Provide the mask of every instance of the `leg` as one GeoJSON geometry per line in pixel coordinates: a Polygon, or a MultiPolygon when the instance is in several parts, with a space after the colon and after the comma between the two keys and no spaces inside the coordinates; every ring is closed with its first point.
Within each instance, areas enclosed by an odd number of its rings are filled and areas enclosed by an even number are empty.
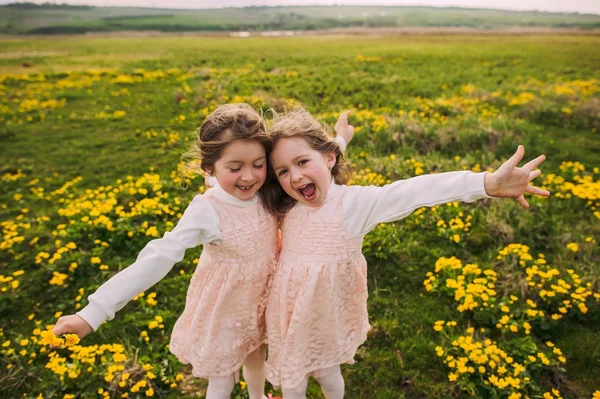
{"type": "Polygon", "coordinates": [[[207,391],[206,395],[206,399],[229,399],[234,387],[235,382],[233,373],[232,375],[224,377],[215,377],[209,378],[209,382],[207,391]]]}
{"type": "Polygon", "coordinates": [[[265,374],[266,346],[264,345],[259,348],[247,356],[244,361],[243,372],[244,379],[247,384],[248,391],[250,399],[264,399],[264,390],[266,377],[265,374]]]}
{"type": "Polygon", "coordinates": [[[314,376],[320,384],[323,392],[326,399],[343,399],[344,395],[345,386],[341,371],[340,364],[326,369],[318,370],[314,372],[314,376]]]}
{"type": "Polygon", "coordinates": [[[306,392],[308,384],[308,377],[305,377],[303,381],[295,388],[291,389],[286,389],[284,388],[282,389],[283,393],[283,398],[286,399],[306,399],[306,392]]]}

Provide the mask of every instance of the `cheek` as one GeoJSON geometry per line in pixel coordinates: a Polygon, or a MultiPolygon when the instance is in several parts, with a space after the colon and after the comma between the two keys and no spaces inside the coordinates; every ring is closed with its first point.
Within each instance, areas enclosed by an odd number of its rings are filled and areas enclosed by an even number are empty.
{"type": "Polygon", "coordinates": [[[234,185],[237,179],[237,175],[232,173],[227,173],[222,176],[222,182],[223,180],[222,186],[229,185],[234,185]]]}
{"type": "Polygon", "coordinates": [[[267,173],[267,168],[265,167],[260,169],[258,169],[256,175],[261,179],[259,180],[263,181],[266,179],[267,173]]]}
{"type": "Polygon", "coordinates": [[[290,185],[289,179],[285,178],[281,178],[283,179],[278,179],[279,183],[283,189],[287,194],[291,196],[294,194],[294,190],[291,187],[291,183],[290,185]]]}

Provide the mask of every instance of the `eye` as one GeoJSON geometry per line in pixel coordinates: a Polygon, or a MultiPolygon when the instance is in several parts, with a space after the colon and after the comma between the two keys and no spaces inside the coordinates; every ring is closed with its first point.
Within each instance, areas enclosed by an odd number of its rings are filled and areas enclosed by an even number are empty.
{"type": "Polygon", "coordinates": [[[254,165],[255,168],[260,169],[265,165],[264,163],[259,165],[254,165]]]}
{"type": "Polygon", "coordinates": [[[232,173],[236,173],[240,171],[242,169],[240,168],[229,168],[232,173]]]}
{"type": "Polygon", "coordinates": [[[299,163],[299,165],[303,165],[305,164],[310,160],[300,160],[299,163]]]}
{"type": "Polygon", "coordinates": [[[278,174],[279,177],[282,176],[287,173],[287,169],[283,169],[279,171],[278,174]]]}

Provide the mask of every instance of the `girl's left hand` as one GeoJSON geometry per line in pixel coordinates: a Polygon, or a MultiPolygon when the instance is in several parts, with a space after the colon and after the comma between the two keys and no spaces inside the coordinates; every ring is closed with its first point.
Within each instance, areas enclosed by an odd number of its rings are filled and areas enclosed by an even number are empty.
{"type": "Polygon", "coordinates": [[[493,197],[515,198],[523,208],[528,208],[529,204],[524,197],[524,193],[529,193],[546,197],[550,196],[550,192],[531,185],[528,183],[537,177],[541,174],[541,170],[535,170],[545,159],[545,155],[538,156],[521,167],[516,167],[523,158],[525,151],[523,146],[519,145],[515,154],[494,172],[485,175],[485,189],[487,194],[493,197]]]}

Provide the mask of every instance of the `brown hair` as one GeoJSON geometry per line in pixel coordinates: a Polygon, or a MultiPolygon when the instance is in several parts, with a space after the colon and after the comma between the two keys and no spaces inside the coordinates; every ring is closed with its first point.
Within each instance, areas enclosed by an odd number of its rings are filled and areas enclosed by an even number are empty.
{"type": "MultiPolygon", "coordinates": [[[[309,112],[300,108],[288,112],[282,115],[276,115],[271,124],[269,131],[271,138],[271,151],[280,139],[285,138],[299,137],[305,139],[311,148],[322,153],[334,153],[337,161],[331,171],[334,181],[338,184],[347,184],[351,173],[350,164],[345,160],[339,144],[329,135],[321,124],[311,116],[309,112]]],[[[263,200],[265,207],[272,213],[283,217],[297,202],[285,192],[279,182],[269,162],[269,169],[267,179],[269,183],[267,188],[263,194],[263,200]]]]}
{"type": "MultiPolygon", "coordinates": [[[[197,140],[194,141],[189,150],[181,156],[184,162],[183,173],[184,177],[190,171],[202,174],[202,171],[209,173],[221,156],[226,146],[237,140],[249,141],[256,140],[264,146],[266,155],[268,160],[270,145],[270,140],[263,117],[249,105],[244,103],[233,103],[220,106],[210,114],[206,118],[197,132],[197,140]]],[[[263,195],[263,191],[267,182],[259,190],[259,194],[263,195]]]]}

